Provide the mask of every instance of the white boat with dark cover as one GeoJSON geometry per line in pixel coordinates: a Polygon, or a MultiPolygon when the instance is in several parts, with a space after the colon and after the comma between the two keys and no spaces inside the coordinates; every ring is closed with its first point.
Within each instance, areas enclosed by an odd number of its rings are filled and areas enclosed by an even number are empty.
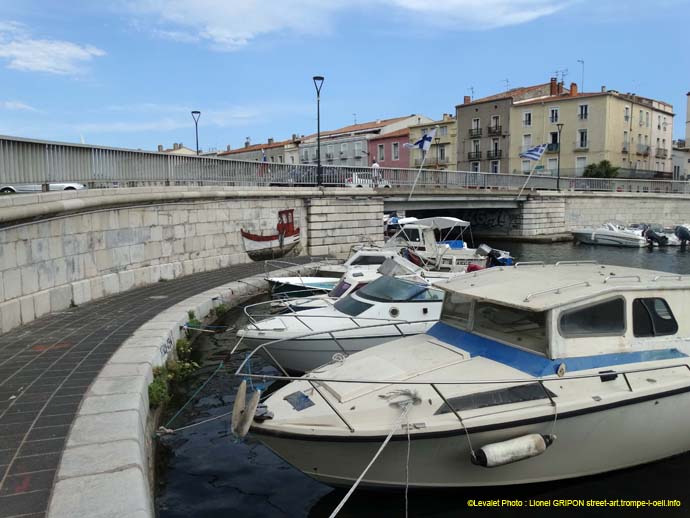
{"type": "Polygon", "coordinates": [[[572,232],[575,241],[586,244],[601,245],[638,248],[647,246],[647,240],[639,231],[628,229],[622,224],[614,222],[608,222],[597,228],[585,228],[578,230],[572,232]]]}
{"type": "Polygon", "coordinates": [[[578,263],[500,267],[460,276],[441,286],[447,292],[440,321],[426,332],[373,347],[293,381],[270,395],[254,417],[250,432],[284,459],[314,479],[336,486],[349,486],[363,473],[362,485],[373,487],[447,487],[507,485],[557,480],[596,474],[650,462],[690,450],[690,305],[690,277],[639,269],[578,263]],[[362,472],[380,448],[380,455],[366,472],[362,472]]]}

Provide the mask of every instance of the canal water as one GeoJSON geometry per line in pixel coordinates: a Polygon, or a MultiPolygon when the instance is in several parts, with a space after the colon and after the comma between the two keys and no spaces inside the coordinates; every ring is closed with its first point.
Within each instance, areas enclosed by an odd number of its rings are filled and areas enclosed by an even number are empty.
{"type": "MultiPolygon", "coordinates": [[[[258,517],[327,518],[344,496],[345,491],[333,489],[309,478],[286,463],[250,436],[241,441],[234,440],[229,430],[231,419],[227,416],[199,426],[180,431],[161,439],[156,507],[160,518],[205,517],[258,517]]],[[[681,508],[638,509],[634,515],[667,516],[690,516],[690,453],[643,466],[598,476],[563,482],[497,488],[409,493],[409,517],[449,518],[472,514],[479,516],[559,516],[565,514],[616,516],[621,509],[564,507],[545,509],[528,508],[529,501],[577,499],[680,500],[681,508]],[[468,500],[490,500],[494,499],[522,500],[524,507],[503,507],[499,512],[468,507],[468,500]]],[[[655,249],[623,249],[559,243],[551,244],[505,243],[492,240],[491,246],[508,250],[520,261],[596,260],[601,263],[647,268],[690,275],[690,251],[677,248],[655,249]]],[[[232,376],[243,356],[238,355],[208,383],[194,400],[168,427],[178,428],[230,412],[239,381],[232,376]]],[[[243,324],[243,312],[237,309],[227,316],[228,332],[199,339],[201,368],[185,389],[190,395],[213,373],[235,343],[234,330],[243,324]]],[[[338,517],[405,517],[405,502],[403,493],[357,491],[340,512],[338,517]]],[[[256,363],[251,366],[256,371],[270,372],[270,367],[256,363]]],[[[612,435],[626,430],[611,430],[612,435]]]]}

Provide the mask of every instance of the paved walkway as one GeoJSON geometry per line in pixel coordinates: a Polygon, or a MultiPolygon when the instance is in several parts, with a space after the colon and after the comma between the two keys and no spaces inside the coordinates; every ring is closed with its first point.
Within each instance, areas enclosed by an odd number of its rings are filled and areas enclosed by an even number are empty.
{"type": "MultiPolygon", "coordinates": [[[[83,396],[92,382],[109,358],[136,329],[157,314],[180,301],[216,286],[263,272],[264,263],[251,263],[193,275],[129,291],[62,312],[52,314],[0,336],[0,518],[21,516],[25,518],[45,516],[55,476],[69,430],[83,396]]],[[[303,264],[310,258],[290,258],[303,264]]]]}

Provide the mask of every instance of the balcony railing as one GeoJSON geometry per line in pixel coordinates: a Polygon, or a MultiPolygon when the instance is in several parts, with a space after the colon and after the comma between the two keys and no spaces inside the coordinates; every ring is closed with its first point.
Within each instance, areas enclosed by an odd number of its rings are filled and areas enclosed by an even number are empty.
{"type": "Polygon", "coordinates": [[[502,157],[502,150],[498,149],[494,149],[496,150],[489,150],[487,153],[487,159],[497,159],[502,157]]]}
{"type": "Polygon", "coordinates": [[[637,147],[637,154],[645,155],[645,156],[649,154],[650,146],[648,145],[642,144],[638,144],[637,147]]]}
{"type": "Polygon", "coordinates": [[[559,151],[559,147],[560,147],[559,143],[549,143],[547,146],[546,152],[549,153],[556,153],[559,151]]]}
{"type": "Polygon", "coordinates": [[[491,135],[501,135],[502,133],[502,126],[500,125],[495,125],[493,126],[489,126],[488,129],[488,134],[491,135]]]}
{"type": "Polygon", "coordinates": [[[523,127],[531,127],[531,119],[523,119],[522,123],[523,125],[523,127]]]}
{"type": "Polygon", "coordinates": [[[626,144],[623,144],[621,152],[625,154],[629,153],[629,146],[626,142],[626,144]]]}
{"type": "Polygon", "coordinates": [[[482,152],[480,151],[470,151],[472,152],[468,152],[468,160],[480,160],[482,155],[482,152]]]}
{"type": "MultiPolygon", "coordinates": [[[[424,166],[448,165],[449,161],[448,158],[442,157],[438,159],[434,156],[427,156],[424,162],[424,166]]],[[[422,163],[422,158],[414,158],[414,166],[419,167],[422,163]]]]}
{"type": "Polygon", "coordinates": [[[473,128],[469,129],[469,136],[472,137],[480,137],[482,134],[482,129],[480,128],[473,128]]]}
{"type": "Polygon", "coordinates": [[[667,149],[663,148],[657,148],[655,156],[657,157],[655,158],[667,158],[668,154],[668,153],[667,149]]]}
{"type": "Polygon", "coordinates": [[[557,116],[551,116],[549,119],[550,122],[555,124],[559,122],[559,117],[557,116]]]}
{"type": "Polygon", "coordinates": [[[580,120],[584,120],[588,119],[588,113],[584,112],[586,113],[579,113],[579,116],[578,116],[580,120]]]}
{"type": "Polygon", "coordinates": [[[588,150],[589,146],[589,145],[588,141],[576,141],[575,144],[575,150],[580,151],[584,151],[588,150]]]}

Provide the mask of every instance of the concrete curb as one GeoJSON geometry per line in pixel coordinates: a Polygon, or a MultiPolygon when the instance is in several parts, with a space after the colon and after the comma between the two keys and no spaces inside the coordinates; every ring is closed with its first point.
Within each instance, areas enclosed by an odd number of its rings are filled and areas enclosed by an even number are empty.
{"type": "MultiPolygon", "coordinates": [[[[149,459],[152,454],[152,440],[146,429],[149,412],[148,387],[153,378],[153,368],[164,364],[174,349],[176,341],[182,334],[182,327],[188,320],[187,312],[192,309],[199,319],[205,318],[214,307],[222,303],[233,307],[245,299],[259,294],[269,289],[263,273],[216,287],[189,298],[167,309],[136,330],[111,357],[86,393],[70,430],[55,481],[47,515],[52,518],[71,518],[75,516],[87,516],[91,518],[110,518],[121,517],[152,518],[155,514],[149,479],[149,459]]],[[[276,276],[308,273],[324,263],[313,263],[270,272],[276,276]]]]}

